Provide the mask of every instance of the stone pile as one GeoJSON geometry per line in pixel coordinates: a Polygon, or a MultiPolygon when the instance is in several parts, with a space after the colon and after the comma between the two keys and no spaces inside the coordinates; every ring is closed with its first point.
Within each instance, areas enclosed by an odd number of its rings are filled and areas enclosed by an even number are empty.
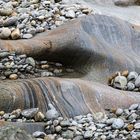
{"type": "Polygon", "coordinates": [[[129,71],[124,71],[122,72],[117,72],[111,76],[108,80],[108,85],[112,86],[113,87],[118,89],[132,91],[139,92],[140,90],[140,74],[134,71],[128,72],[129,71]]]}
{"type": "MultiPolygon", "coordinates": [[[[76,116],[73,118],[65,119],[61,117],[56,112],[52,114],[56,114],[51,118],[48,118],[48,110],[45,115],[42,113],[36,108],[24,110],[22,111],[18,109],[14,111],[8,116],[4,112],[0,112],[1,119],[4,119],[8,121],[10,117],[11,121],[17,121],[24,122],[26,118],[26,122],[44,121],[46,125],[45,127],[45,131],[43,132],[37,131],[33,133],[33,136],[39,140],[45,140],[49,139],[54,140],[67,140],[65,139],[74,140],[81,140],[85,139],[90,140],[100,140],[121,139],[127,139],[136,140],[140,139],[140,104],[133,104],[127,109],[120,109],[122,108],[108,110],[108,113],[103,119],[99,120],[95,119],[94,115],[91,114],[76,116]],[[18,114],[17,117],[15,117],[15,114],[18,114]]],[[[54,107],[52,105],[50,106],[53,111],[54,107]]]]}
{"type": "Polygon", "coordinates": [[[42,32],[46,30],[50,30],[57,27],[70,20],[73,19],[90,14],[92,10],[85,6],[80,4],[72,4],[72,5],[60,2],[56,3],[52,0],[4,0],[0,0],[0,38],[3,39],[20,39],[18,38],[27,39],[31,38],[36,34],[42,32]]]}
{"type": "Polygon", "coordinates": [[[1,80],[8,79],[14,80],[20,78],[22,79],[27,78],[43,77],[52,76],[62,76],[63,74],[63,72],[73,72],[73,70],[68,68],[66,69],[64,69],[61,63],[56,63],[45,61],[37,61],[33,58],[31,57],[27,57],[26,54],[18,55],[14,52],[2,51],[0,53],[0,78],[1,80]]]}

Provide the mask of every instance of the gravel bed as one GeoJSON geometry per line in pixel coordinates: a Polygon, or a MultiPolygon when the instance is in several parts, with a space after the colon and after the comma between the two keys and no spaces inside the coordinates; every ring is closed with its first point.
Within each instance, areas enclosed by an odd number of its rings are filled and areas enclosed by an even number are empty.
{"type": "Polygon", "coordinates": [[[8,79],[15,80],[19,78],[20,79],[32,78],[39,77],[58,76],[56,77],[64,75],[66,73],[72,73],[74,70],[70,68],[64,68],[62,64],[61,63],[57,63],[45,61],[38,61],[31,57],[29,57],[25,54],[19,55],[14,52],[2,51],[0,53],[0,79],[3,80],[8,79]]]}
{"type": "Polygon", "coordinates": [[[31,38],[37,34],[45,31],[53,29],[73,19],[90,14],[91,12],[92,14],[92,10],[85,6],[80,4],[81,3],[73,4],[67,4],[60,1],[61,2],[56,3],[55,1],[51,0],[4,0],[0,0],[0,38],[3,39],[18,39],[22,38],[23,39],[27,39],[31,38]]]}
{"type": "Polygon", "coordinates": [[[108,81],[108,85],[118,89],[125,90],[129,91],[140,92],[140,74],[135,71],[133,71],[129,72],[127,69],[126,71],[118,72],[117,72],[110,77],[109,77],[108,81]]]}
{"type": "Polygon", "coordinates": [[[103,115],[103,113],[90,114],[84,115],[75,116],[74,118],[64,118],[60,116],[60,115],[52,104],[49,104],[49,108],[46,113],[46,114],[41,113],[38,108],[27,109],[22,111],[19,109],[15,110],[11,113],[4,113],[4,111],[0,111],[0,120],[18,122],[44,122],[45,124],[45,131],[43,132],[37,131],[32,134],[33,136],[39,140],[45,140],[49,139],[56,140],[85,140],[83,139],[92,140],[108,140],[112,139],[125,140],[139,140],[140,138],[140,104],[133,104],[127,109],[118,108],[116,109],[109,109],[107,115],[103,115]],[[95,118],[96,115],[96,120],[95,118]]]}

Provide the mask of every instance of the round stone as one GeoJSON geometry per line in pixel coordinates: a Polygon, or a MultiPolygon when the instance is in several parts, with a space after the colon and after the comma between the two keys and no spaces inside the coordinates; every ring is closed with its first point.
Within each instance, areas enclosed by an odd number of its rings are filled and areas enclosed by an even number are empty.
{"type": "Polygon", "coordinates": [[[0,38],[3,39],[8,39],[9,38],[11,34],[11,30],[8,28],[2,28],[2,30],[0,34],[0,38]]]}
{"type": "Polygon", "coordinates": [[[14,80],[15,80],[19,77],[18,76],[17,74],[11,74],[9,77],[9,79],[14,80]]]}
{"type": "Polygon", "coordinates": [[[4,111],[0,111],[0,116],[2,116],[6,113],[4,111]]]}
{"type": "Polygon", "coordinates": [[[112,126],[112,128],[117,129],[119,129],[123,127],[124,125],[124,121],[122,119],[118,118],[116,119],[114,119],[112,126]]]}
{"type": "Polygon", "coordinates": [[[54,109],[50,109],[52,110],[48,110],[46,113],[46,118],[49,120],[53,120],[58,118],[59,117],[59,113],[54,109]]]}
{"type": "Polygon", "coordinates": [[[55,129],[56,132],[60,132],[62,129],[62,127],[60,126],[56,126],[55,129]]]}
{"type": "Polygon", "coordinates": [[[124,89],[125,89],[127,84],[127,80],[126,77],[122,76],[117,76],[116,78],[115,76],[114,83],[115,84],[113,84],[115,88],[124,89]]]}
{"type": "Polygon", "coordinates": [[[123,113],[123,109],[119,108],[118,108],[115,113],[117,114],[115,115],[119,115],[118,116],[122,114],[123,113]]]}

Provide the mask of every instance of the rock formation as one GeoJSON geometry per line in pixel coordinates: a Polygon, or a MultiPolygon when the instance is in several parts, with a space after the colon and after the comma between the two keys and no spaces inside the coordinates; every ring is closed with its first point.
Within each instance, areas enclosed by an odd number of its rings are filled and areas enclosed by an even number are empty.
{"type": "MultiPolygon", "coordinates": [[[[1,82],[0,87],[0,110],[3,109],[7,112],[20,107],[21,109],[35,107],[39,107],[44,113],[48,108],[48,103],[52,103],[60,114],[67,117],[81,114],[85,114],[89,112],[96,112],[105,111],[105,109],[119,107],[127,107],[131,104],[140,102],[140,94],[135,92],[121,91],[107,86],[107,80],[108,76],[117,70],[122,71],[127,69],[130,70],[140,71],[140,64],[139,60],[140,52],[140,38],[140,33],[135,30],[130,24],[119,19],[101,15],[90,15],[70,22],[49,32],[42,33],[31,39],[27,40],[19,40],[15,41],[9,40],[0,40],[0,48],[12,51],[15,51],[20,54],[24,53],[30,56],[32,56],[38,59],[45,60],[59,61],[65,65],[69,65],[73,66],[79,74],[76,77],[80,79],[43,78],[26,80],[18,80],[14,82],[9,81],[1,82]]],[[[71,78],[68,75],[67,78],[71,78]]],[[[70,76],[75,77],[75,75],[70,76]]]]}

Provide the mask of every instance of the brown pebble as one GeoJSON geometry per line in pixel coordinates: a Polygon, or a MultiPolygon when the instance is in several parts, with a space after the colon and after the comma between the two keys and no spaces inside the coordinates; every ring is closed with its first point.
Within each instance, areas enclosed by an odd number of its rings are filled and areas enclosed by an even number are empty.
{"type": "Polygon", "coordinates": [[[118,76],[118,72],[116,72],[116,73],[111,75],[108,79],[108,85],[111,85],[112,83],[112,79],[113,81],[115,77],[118,76]]]}
{"type": "Polygon", "coordinates": [[[12,74],[8,77],[12,80],[16,80],[18,77],[18,75],[16,74],[12,74]]]}
{"type": "Polygon", "coordinates": [[[128,124],[126,128],[128,129],[126,130],[132,131],[134,129],[134,125],[132,124],[128,124]]]}
{"type": "Polygon", "coordinates": [[[122,70],[121,75],[127,77],[129,73],[129,71],[127,70],[123,71],[122,70]]]}
{"type": "Polygon", "coordinates": [[[38,112],[34,117],[35,121],[37,122],[38,121],[42,121],[45,117],[43,113],[42,112],[38,112]]]}
{"type": "Polygon", "coordinates": [[[4,111],[0,111],[0,116],[2,116],[6,113],[4,111]]]}
{"type": "Polygon", "coordinates": [[[44,69],[48,69],[49,67],[49,65],[47,64],[41,65],[41,68],[44,69]]]}
{"type": "Polygon", "coordinates": [[[20,36],[20,31],[17,27],[11,34],[11,38],[14,40],[19,38],[20,36]]]}

